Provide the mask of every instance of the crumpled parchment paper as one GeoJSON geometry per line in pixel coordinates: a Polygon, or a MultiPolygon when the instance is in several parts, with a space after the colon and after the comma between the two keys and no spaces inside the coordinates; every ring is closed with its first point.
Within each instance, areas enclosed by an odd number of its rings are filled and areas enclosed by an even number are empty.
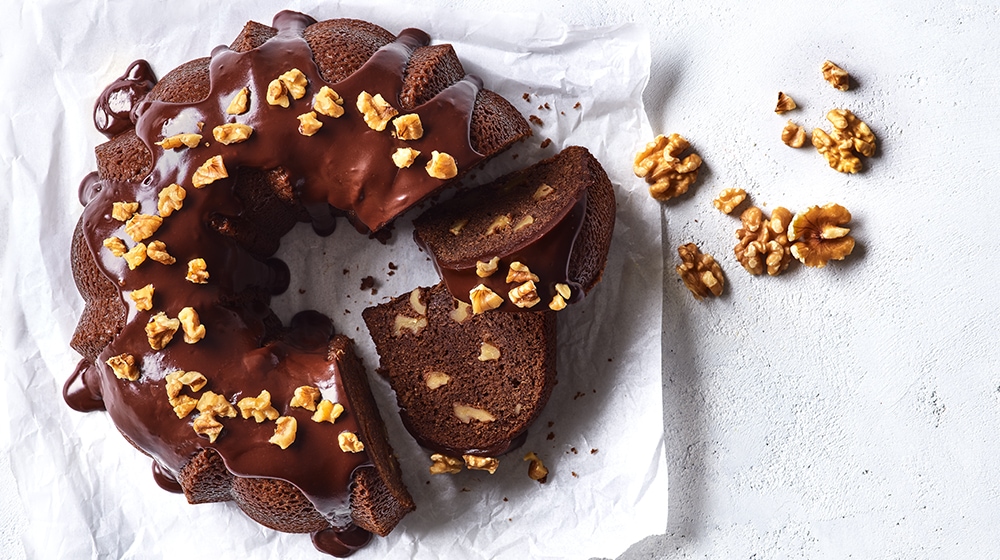
{"type": "Polygon", "coordinates": [[[579,30],[542,15],[456,13],[393,3],[201,3],[179,0],[154,7],[155,17],[137,4],[122,2],[35,2],[10,11],[0,25],[0,76],[4,77],[6,119],[0,119],[0,160],[4,181],[0,194],[2,289],[0,336],[12,468],[25,511],[23,542],[28,556],[42,558],[230,558],[321,558],[306,535],[282,535],[253,523],[232,504],[187,505],[183,497],[160,490],[152,480],[149,460],[124,441],[104,413],[79,414],[64,405],[59,391],[80,357],[67,346],[83,306],[72,279],[68,257],[71,232],[82,210],[77,200],[76,184],[95,167],[93,147],[105,139],[92,127],[91,112],[95,97],[135,59],[147,58],[159,77],[177,65],[230,42],[249,18],[267,24],[279,9],[298,9],[320,19],[348,17],[370,20],[395,33],[410,26],[427,30],[436,42],[452,42],[468,72],[479,75],[526,116],[537,115],[534,136],[478,173],[475,182],[533,163],[573,143],[587,146],[603,163],[617,189],[619,207],[612,251],[602,282],[582,304],[569,307],[559,315],[558,387],[522,448],[502,457],[497,474],[467,471],[455,476],[429,476],[427,455],[402,428],[389,386],[374,373],[377,358],[360,315],[363,308],[437,279],[431,265],[413,244],[409,217],[400,220],[388,245],[369,240],[342,223],[332,237],[319,238],[304,224],[285,237],[279,254],[292,268],[292,286],[272,304],[286,322],[299,309],[316,308],[331,316],[338,330],[357,340],[417,507],[386,539],[375,538],[356,558],[517,558],[616,556],[635,541],[666,528],[667,486],[663,449],[660,356],[662,266],[658,209],[631,173],[631,158],[638,144],[651,137],[641,98],[649,73],[648,36],[639,26],[579,30]],[[551,470],[547,485],[529,480],[522,454],[534,450],[551,470]],[[373,275],[377,294],[359,289],[362,277],[373,275]]]}

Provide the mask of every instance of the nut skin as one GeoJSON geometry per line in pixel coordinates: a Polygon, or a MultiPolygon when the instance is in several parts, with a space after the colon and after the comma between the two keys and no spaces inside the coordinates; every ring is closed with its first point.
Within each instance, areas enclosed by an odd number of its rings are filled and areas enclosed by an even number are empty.
{"type": "Polygon", "coordinates": [[[711,255],[701,253],[696,244],[689,243],[678,247],[678,254],[683,262],[675,268],[677,272],[696,299],[700,300],[706,297],[722,295],[724,285],[724,277],[720,267],[711,255]]]}
{"type": "Polygon", "coordinates": [[[790,251],[794,257],[807,266],[819,268],[825,267],[830,260],[841,260],[852,253],[856,241],[849,234],[850,230],[844,226],[850,222],[852,214],[844,207],[833,202],[822,206],[814,206],[794,216],[788,229],[788,237],[793,243],[790,251]]]}
{"type": "Polygon", "coordinates": [[[687,140],[675,133],[669,136],[659,135],[635,156],[633,171],[637,177],[644,178],[649,185],[650,195],[655,199],[663,201],[685,194],[697,178],[702,161],[698,154],[692,153],[680,160],[680,155],[691,147],[687,140]]]}

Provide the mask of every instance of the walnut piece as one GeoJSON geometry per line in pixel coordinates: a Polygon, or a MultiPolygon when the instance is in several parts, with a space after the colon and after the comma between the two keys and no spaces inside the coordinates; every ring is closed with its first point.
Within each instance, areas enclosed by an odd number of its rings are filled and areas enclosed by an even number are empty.
{"type": "Polygon", "coordinates": [[[122,379],[130,381],[135,381],[139,379],[140,373],[134,355],[124,353],[110,358],[105,362],[112,370],[115,375],[118,379],[122,379]]]}
{"type": "Polygon", "coordinates": [[[130,270],[133,270],[143,263],[147,259],[146,244],[139,242],[133,248],[129,250],[122,255],[126,262],[130,270]]]}
{"type": "Polygon", "coordinates": [[[298,129],[299,133],[305,136],[312,136],[317,132],[318,132],[323,125],[323,123],[317,119],[317,114],[314,110],[309,112],[302,114],[297,117],[300,123],[298,129]]]}
{"type": "Polygon", "coordinates": [[[344,114],[343,104],[344,100],[337,92],[327,86],[322,86],[313,99],[312,107],[315,112],[333,118],[338,118],[344,114]]]}
{"type": "Polygon", "coordinates": [[[496,420],[495,416],[487,411],[482,409],[457,403],[453,403],[453,411],[456,417],[463,423],[467,424],[474,420],[481,422],[491,422],[496,420]]]}
{"type": "Polygon", "coordinates": [[[799,148],[805,144],[806,133],[804,129],[789,119],[781,133],[781,139],[788,147],[799,148]]]}
{"type": "Polygon", "coordinates": [[[444,372],[436,371],[428,371],[423,376],[425,384],[429,389],[433,390],[445,385],[450,381],[450,376],[444,372]]]}
{"type": "Polygon", "coordinates": [[[325,422],[334,423],[337,419],[344,411],[344,407],[339,403],[335,403],[326,399],[322,399],[318,404],[315,412],[311,418],[313,422],[325,422]]]}
{"type": "Polygon", "coordinates": [[[431,158],[425,167],[427,173],[432,177],[444,180],[454,178],[458,173],[457,162],[451,155],[433,150],[431,153],[431,158]]]}
{"type": "Polygon", "coordinates": [[[414,335],[418,335],[428,324],[426,317],[421,317],[415,318],[402,315],[397,315],[394,322],[393,331],[395,337],[399,337],[404,335],[406,330],[414,335]]]}
{"type": "Polygon", "coordinates": [[[166,381],[165,388],[168,398],[171,402],[179,396],[184,386],[188,386],[192,391],[197,392],[204,388],[207,383],[207,380],[204,375],[196,371],[176,371],[166,375],[165,380],[166,381]]]}
{"type": "Polygon", "coordinates": [[[548,306],[551,310],[555,311],[559,311],[567,307],[567,301],[562,295],[556,294],[550,302],[548,306]]]}
{"type": "Polygon", "coordinates": [[[226,113],[230,115],[240,115],[246,113],[249,108],[249,89],[245,87],[238,91],[226,109],[226,113]]]}
{"type": "Polygon", "coordinates": [[[288,108],[290,103],[287,88],[279,79],[275,79],[268,83],[265,98],[268,104],[274,106],[280,106],[284,108],[288,108]]]}
{"type": "Polygon", "coordinates": [[[484,457],[466,454],[462,456],[467,468],[471,470],[483,470],[489,472],[489,474],[494,474],[498,467],[499,463],[498,459],[490,457],[484,457]]]}
{"type": "Polygon", "coordinates": [[[102,241],[103,246],[107,248],[116,257],[123,257],[128,250],[123,240],[117,237],[110,237],[102,241]]]}
{"type": "Polygon", "coordinates": [[[478,261],[476,264],[476,273],[478,277],[483,278],[489,277],[498,270],[499,256],[495,256],[488,261],[478,261]]]}
{"type": "Polygon", "coordinates": [[[449,232],[456,236],[458,236],[469,220],[467,219],[459,219],[449,228],[449,232]]]}
{"type": "Polygon", "coordinates": [[[203,258],[198,258],[188,261],[188,270],[186,276],[186,280],[193,283],[202,284],[206,284],[210,276],[207,270],[207,264],[203,258]]]}
{"type": "Polygon", "coordinates": [[[205,161],[193,174],[192,179],[192,183],[195,188],[202,188],[220,179],[228,177],[228,172],[225,166],[221,155],[216,155],[205,161]]]}
{"type": "Polygon", "coordinates": [[[346,452],[357,453],[364,450],[364,445],[355,434],[349,431],[343,431],[338,436],[338,443],[342,451],[346,452]]]}
{"type": "Polygon", "coordinates": [[[278,446],[282,449],[287,449],[295,440],[297,429],[297,420],[293,417],[287,416],[283,416],[276,419],[275,433],[269,438],[268,442],[278,446]]]}
{"type": "Polygon", "coordinates": [[[152,236],[158,229],[162,223],[162,218],[156,215],[142,214],[135,214],[125,223],[125,232],[136,242],[142,241],[152,236]]]}
{"type": "Polygon", "coordinates": [[[533,200],[537,202],[543,200],[549,196],[553,191],[554,193],[554,188],[546,184],[541,184],[532,195],[533,200]]]}
{"type": "Polygon", "coordinates": [[[530,461],[528,468],[528,477],[543,484],[547,481],[548,470],[535,452],[528,452],[523,458],[524,461],[530,461]]]}
{"type": "Polygon", "coordinates": [[[823,206],[814,206],[794,216],[788,229],[788,239],[794,242],[791,248],[791,254],[806,266],[822,268],[831,260],[841,260],[852,253],[856,241],[849,234],[849,228],[843,227],[852,220],[850,212],[841,205],[830,203],[823,206]]]}
{"type": "Polygon", "coordinates": [[[420,315],[426,315],[427,310],[427,306],[423,299],[423,290],[418,287],[410,292],[409,302],[412,309],[420,315]]]}
{"type": "Polygon", "coordinates": [[[481,284],[470,290],[470,300],[473,314],[480,314],[490,310],[498,308],[504,301],[500,296],[484,285],[481,284]]]}
{"type": "Polygon", "coordinates": [[[439,453],[435,453],[430,456],[432,463],[429,469],[430,474],[434,475],[441,474],[456,474],[460,472],[465,462],[461,459],[444,455],[439,453]]]}
{"type": "Polygon", "coordinates": [[[775,113],[780,114],[790,111],[796,108],[797,106],[794,100],[789,96],[783,92],[779,92],[776,106],[775,113]]]}
{"type": "Polygon", "coordinates": [[[167,252],[166,245],[161,241],[155,240],[150,242],[146,249],[146,254],[149,259],[165,265],[170,265],[175,263],[176,259],[167,252]]]}
{"type": "Polygon", "coordinates": [[[181,395],[169,401],[175,414],[178,418],[182,419],[188,416],[196,408],[198,400],[186,395],[181,395]]]}
{"type": "Polygon", "coordinates": [[[836,89],[842,91],[848,91],[850,84],[850,78],[847,72],[828,59],[822,64],[821,69],[824,79],[836,89]]]}
{"type": "Polygon", "coordinates": [[[206,435],[213,444],[224,427],[215,417],[219,416],[233,418],[238,414],[236,410],[223,396],[208,390],[200,396],[195,408],[201,413],[192,423],[193,430],[200,435],[206,435]]]}
{"type": "Polygon", "coordinates": [[[746,199],[747,194],[745,190],[741,188],[727,188],[722,190],[718,196],[713,201],[713,205],[719,210],[726,214],[730,214],[737,207],[746,199]]]}
{"type": "Polygon", "coordinates": [[[215,140],[225,145],[241,143],[247,140],[253,134],[253,128],[245,124],[239,123],[227,123],[214,127],[213,134],[215,140]]]}
{"type": "Polygon", "coordinates": [[[186,196],[186,190],[182,187],[176,184],[172,184],[160,190],[158,197],[157,209],[160,217],[168,217],[174,212],[180,210],[183,205],[183,201],[186,196]]]}
{"type": "Polygon", "coordinates": [[[485,341],[481,343],[480,354],[478,357],[478,361],[495,361],[499,360],[501,354],[499,349],[491,343],[485,341]]]}
{"type": "Polygon", "coordinates": [[[266,390],[262,390],[257,397],[246,397],[239,400],[237,404],[243,419],[248,419],[252,416],[256,422],[260,423],[266,420],[276,420],[281,414],[272,406],[270,393],[266,390]]]}
{"type": "Polygon", "coordinates": [[[534,218],[530,215],[526,215],[517,222],[514,227],[514,231],[518,231],[534,223],[534,218]]]}
{"type": "Polygon", "coordinates": [[[363,90],[358,96],[356,106],[363,116],[364,122],[372,129],[380,132],[384,130],[386,126],[392,118],[398,115],[398,111],[393,107],[378,93],[374,96],[363,90]]]}
{"type": "Polygon", "coordinates": [[[321,397],[321,393],[318,388],[310,386],[301,386],[295,389],[293,397],[288,406],[302,408],[311,411],[316,411],[316,403],[321,397]]]}
{"type": "Polygon", "coordinates": [[[278,79],[293,99],[297,100],[304,97],[308,83],[306,76],[296,67],[278,76],[278,79]]]}
{"type": "Polygon", "coordinates": [[[391,158],[396,166],[401,169],[410,167],[420,153],[420,152],[412,148],[407,147],[403,148],[399,148],[392,154],[391,158]]]}
{"type": "Polygon", "coordinates": [[[178,316],[184,335],[184,341],[189,344],[193,344],[203,339],[206,333],[206,327],[200,323],[198,313],[191,307],[185,307],[179,312],[178,316]]]}
{"type": "Polygon", "coordinates": [[[792,217],[791,212],[782,207],[775,208],[770,218],[765,218],[761,209],[757,207],[750,207],[741,216],[742,227],[735,232],[738,242],[734,249],[734,254],[742,266],[752,275],[760,275],[766,270],[770,276],[777,276],[786,269],[791,261],[790,245],[787,230],[792,217]]]}
{"type": "Polygon", "coordinates": [[[520,262],[515,261],[510,264],[508,273],[505,282],[510,283],[521,283],[531,281],[537,282],[539,279],[537,275],[533,274],[527,266],[520,262]]]}
{"type": "Polygon", "coordinates": [[[834,134],[844,138],[850,138],[855,151],[866,157],[873,157],[876,148],[874,135],[869,126],[854,115],[851,111],[844,109],[833,109],[827,113],[826,117],[834,128],[834,134]]]}
{"type": "Polygon", "coordinates": [[[449,316],[455,321],[460,324],[465,322],[472,316],[471,309],[471,305],[460,300],[455,300],[456,306],[453,310],[449,312],[449,316]]]}
{"type": "Polygon", "coordinates": [[[152,284],[148,284],[141,288],[131,291],[129,295],[134,302],[137,310],[142,311],[147,311],[152,309],[152,300],[154,292],[154,288],[152,284]]]}
{"type": "Polygon", "coordinates": [[[678,253],[682,261],[675,269],[696,299],[700,300],[705,297],[721,295],[724,285],[724,279],[721,269],[712,256],[708,254],[703,254],[693,242],[678,247],[678,253]]]}
{"type": "Polygon", "coordinates": [[[833,125],[834,129],[830,134],[818,128],[813,130],[812,143],[827,160],[830,166],[838,171],[845,173],[855,173],[863,169],[858,154],[870,157],[874,154],[876,148],[874,135],[868,125],[856,117],[850,111],[842,109],[834,109],[827,113],[827,118],[833,125]]]}
{"type": "Polygon", "coordinates": [[[395,129],[395,136],[400,139],[405,140],[415,140],[420,139],[423,135],[423,130],[421,121],[419,115],[415,114],[406,114],[395,118],[392,122],[395,129]]]}
{"type": "Polygon", "coordinates": [[[634,162],[634,171],[635,175],[646,180],[651,196],[659,201],[667,200],[686,193],[692,183],[696,180],[702,161],[698,154],[692,153],[680,160],[680,155],[691,147],[687,140],[675,133],[667,137],[659,135],[642,150],[637,153],[634,162]]]}
{"type": "Polygon", "coordinates": [[[159,312],[150,319],[145,328],[149,345],[154,350],[161,350],[171,341],[174,335],[180,329],[180,321],[177,319],[171,319],[164,312],[159,312]]]}
{"type": "Polygon", "coordinates": [[[493,235],[506,228],[509,227],[512,222],[510,214],[505,214],[496,218],[486,229],[486,235],[493,235]]]}
{"type": "Polygon", "coordinates": [[[197,434],[207,436],[211,444],[214,443],[220,434],[224,426],[212,415],[208,414],[200,414],[192,423],[192,427],[197,434]]]}
{"type": "Polygon", "coordinates": [[[113,219],[124,222],[130,219],[139,209],[139,202],[113,202],[112,215],[113,219]]]}
{"type": "Polygon", "coordinates": [[[194,148],[198,146],[202,139],[202,135],[195,133],[183,133],[164,138],[163,140],[155,143],[157,145],[161,147],[165,150],[174,149],[178,149],[185,146],[188,148],[194,148]]]}
{"type": "Polygon", "coordinates": [[[521,284],[510,290],[508,294],[510,301],[520,308],[530,308],[539,303],[540,299],[538,295],[536,287],[533,281],[529,280],[521,284]]]}

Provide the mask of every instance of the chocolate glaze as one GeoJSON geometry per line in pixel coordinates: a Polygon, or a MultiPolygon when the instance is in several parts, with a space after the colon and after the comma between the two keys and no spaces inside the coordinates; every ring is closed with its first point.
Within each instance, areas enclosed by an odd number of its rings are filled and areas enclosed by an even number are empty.
{"type": "Polygon", "coordinates": [[[339,557],[345,557],[349,556],[359,549],[364,547],[371,539],[371,533],[355,527],[341,532],[331,528],[316,532],[312,534],[312,542],[317,549],[328,554],[339,557]]]}
{"type": "MultiPolygon", "coordinates": [[[[349,486],[354,469],[371,463],[366,453],[341,452],[336,436],[345,429],[362,435],[340,379],[337,360],[326,352],[333,328],[328,318],[312,311],[298,315],[283,338],[263,344],[266,294],[281,293],[288,285],[288,269],[279,261],[262,262],[210,225],[215,218],[240,215],[243,209],[231,192],[241,167],[286,169],[318,232],[331,232],[335,214],[346,214],[362,229],[378,230],[444,184],[423,170],[432,149],[453,155],[464,172],[484,158],[471,147],[469,124],[480,81],[469,76],[413,110],[423,121],[424,137],[406,142],[393,138],[389,127],[382,133],[369,129],[354,105],[361,90],[380,94],[397,108],[407,61],[413,50],[430,42],[422,31],[409,29],[379,51],[353,75],[333,85],[323,81],[301,32],[316,20],[294,12],[280,12],[273,20],[279,34],[256,49],[241,54],[220,46],[213,54],[210,66],[210,95],[196,103],[143,102],[128,109],[137,116],[136,131],[153,156],[152,172],[140,183],[102,180],[91,174],[79,186],[86,242],[99,268],[120,290],[127,312],[126,325],[92,365],[81,363],[64,390],[66,402],[81,411],[100,408],[99,394],[119,430],[135,445],[154,458],[156,481],[170,488],[191,456],[204,447],[214,448],[234,475],[282,479],[298,487],[330,522],[336,532],[314,536],[321,550],[333,549],[335,540],[351,552],[366,539],[350,522],[349,486]],[[280,414],[298,419],[296,441],[285,451],[268,442],[275,425],[240,418],[220,419],[225,429],[214,443],[194,433],[191,424],[197,413],[178,420],[167,400],[164,376],[178,370],[203,372],[209,382],[203,390],[225,395],[231,403],[267,390],[280,414]],[[145,243],[161,240],[177,262],[167,266],[149,259],[133,271],[101,245],[104,238],[117,237],[134,246],[122,223],[111,218],[113,201],[139,201],[141,214],[156,214],[157,193],[172,182],[186,188],[183,208],[171,214],[145,243]],[[180,331],[162,351],[151,351],[144,328],[157,311],[176,318],[182,307],[195,308],[208,334],[196,344],[186,344],[180,331]],[[336,120],[319,115],[324,127],[311,138],[298,133],[298,115],[311,111],[312,95],[327,84],[344,98],[345,114],[336,120]],[[307,410],[287,406],[296,386],[318,385],[326,398],[346,407],[335,425],[313,423],[307,410]],[[296,67],[308,78],[307,94],[287,108],[266,104],[268,82],[296,67]],[[197,190],[190,177],[202,163],[221,154],[230,176],[197,190]],[[255,129],[247,142],[227,146],[213,140],[212,128],[227,122],[241,122],[255,129]],[[139,381],[118,380],[105,362],[118,354],[132,354],[140,365],[139,381]],[[195,148],[165,151],[154,143],[175,133],[202,133],[202,143],[195,148]],[[185,281],[186,263],[193,258],[205,258],[210,277],[205,285],[185,281]],[[409,169],[396,169],[389,156],[404,144],[422,152],[409,169]],[[150,283],[154,286],[153,309],[140,312],[127,294],[150,283]],[[250,111],[235,117],[224,112],[233,96],[243,87],[249,88],[250,111]]],[[[128,102],[135,105],[144,84],[155,82],[147,65],[136,63],[102,95],[99,129],[110,131],[122,123],[120,106],[111,102],[114,92],[136,93],[128,102]]]]}
{"type": "Polygon", "coordinates": [[[152,472],[154,480],[160,488],[173,493],[183,493],[183,489],[175,477],[162,467],[160,465],[155,459],[152,463],[152,472]]]}
{"type": "Polygon", "coordinates": [[[156,83],[156,79],[148,63],[144,60],[137,60],[130,65],[125,73],[105,88],[95,103],[94,110],[94,121],[96,129],[110,139],[132,128],[137,118],[132,112],[146,96],[156,83]]]}

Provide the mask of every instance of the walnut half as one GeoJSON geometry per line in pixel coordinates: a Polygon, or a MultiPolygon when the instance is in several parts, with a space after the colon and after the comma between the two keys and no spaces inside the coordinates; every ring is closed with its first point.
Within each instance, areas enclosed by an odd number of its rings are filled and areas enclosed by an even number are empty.
{"type": "Polygon", "coordinates": [[[658,200],[667,200],[686,193],[690,186],[697,178],[702,161],[698,154],[692,153],[680,160],[680,155],[691,147],[687,140],[675,133],[669,136],[659,135],[636,155],[633,168],[635,175],[646,180],[651,196],[658,200]]]}
{"type": "Polygon", "coordinates": [[[849,234],[850,230],[844,226],[851,221],[851,213],[841,205],[830,203],[823,206],[813,206],[793,218],[788,229],[788,238],[795,243],[791,247],[792,255],[807,266],[821,268],[831,260],[841,260],[852,253],[856,241],[849,234]]]}
{"type": "Polygon", "coordinates": [[[724,285],[724,279],[721,269],[712,256],[708,254],[702,254],[694,242],[678,247],[678,253],[682,261],[675,269],[696,299],[700,300],[705,297],[721,295],[724,285]]]}
{"type": "Polygon", "coordinates": [[[773,211],[770,219],[765,218],[761,209],[757,207],[751,207],[741,214],[742,227],[735,232],[738,242],[734,249],[735,256],[742,266],[752,275],[760,275],[766,270],[769,275],[776,276],[785,270],[791,261],[790,244],[787,231],[792,216],[790,211],[782,207],[778,207],[773,211]]]}

